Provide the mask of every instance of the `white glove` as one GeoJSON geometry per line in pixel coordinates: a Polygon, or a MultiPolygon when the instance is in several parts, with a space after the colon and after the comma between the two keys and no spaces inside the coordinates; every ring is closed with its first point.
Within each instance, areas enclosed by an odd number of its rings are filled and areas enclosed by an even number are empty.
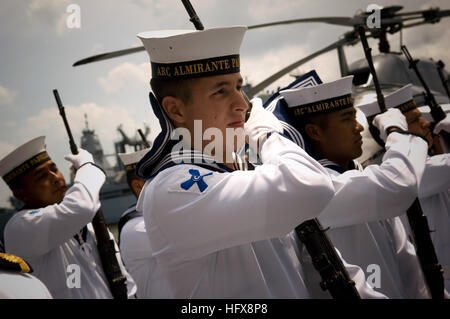
{"type": "Polygon", "coordinates": [[[252,107],[250,115],[244,126],[246,136],[248,136],[250,145],[257,145],[259,138],[266,135],[267,133],[274,132],[282,133],[283,129],[280,121],[276,118],[274,114],[267,110],[263,108],[262,104],[262,100],[259,98],[255,98],[250,101],[252,105],[252,107]]]}
{"type": "Polygon", "coordinates": [[[437,123],[433,131],[434,134],[439,134],[440,131],[443,130],[449,133],[450,133],[450,114],[447,114],[446,118],[437,123]]]}
{"type": "Polygon", "coordinates": [[[397,127],[407,132],[408,127],[405,116],[401,112],[398,108],[389,108],[386,112],[379,114],[375,117],[373,121],[373,125],[379,129],[380,133],[380,137],[385,143],[387,138],[387,129],[391,127],[397,127]]]}
{"type": "Polygon", "coordinates": [[[81,149],[78,149],[79,153],[76,155],[71,154],[64,157],[67,161],[71,162],[75,170],[76,170],[82,165],[88,162],[90,162],[94,163],[93,157],[90,153],[85,150],[81,149]]]}

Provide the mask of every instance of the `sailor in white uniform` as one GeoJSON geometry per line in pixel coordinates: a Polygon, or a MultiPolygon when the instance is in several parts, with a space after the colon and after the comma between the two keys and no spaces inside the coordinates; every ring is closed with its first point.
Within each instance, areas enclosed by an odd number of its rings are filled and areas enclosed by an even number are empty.
{"type": "Polygon", "coordinates": [[[295,144],[282,137],[280,123],[273,115],[263,109],[261,101],[254,101],[251,114],[244,126],[251,143],[262,142],[259,152],[263,165],[253,171],[232,171],[230,156],[235,149],[232,137],[227,144],[220,144],[227,140],[226,129],[239,129],[243,134],[245,115],[249,107],[241,92],[243,81],[239,71],[239,48],[247,27],[229,27],[197,31],[160,31],[139,34],[150,57],[152,65],[152,88],[156,96],[150,94],[153,110],[160,121],[162,129],[151,150],[137,165],[138,175],[153,178],[146,182],[138,201],[137,210],[143,212],[146,227],[154,257],[162,266],[174,298],[310,298],[301,273],[292,262],[293,247],[272,242],[270,238],[283,236],[304,220],[312,218],[322,210],[334,193],[330,178],[323,168],[295,144]],[[183,137],[183,151],[180,152],[178,141],[169,140],[173,126],[186,129],[179,132],[192,134],[187,138],[183,137]],[[210,138],[201,139],[211,128],[217,128],[215,138],[220,147],[215,149],[206,148],[210,138]],[[196,134],[200,134],[200,143],[195,144],[196,134]]]}
{"type": "MultiPolygon", "coordinates": [[[[54,298],[112,298],[108,283],[102,268],[91,221],[100,206],[99,191],[105,180],[105,173],[95,165],[91,154],[81,149],[78,155],[69,155],[64,158],[72,163],[76,173],[73,185],[68,190],[63,176],[45,150],[45,136],[40,136],[24,144],[0,160],[0,173],[16,197],[27,205],[12,217],[5,226],[4,236],[6,252],[18,255],[26,259],[34,269],[34,273],[48,288],[54,298]]],[[[135,284],[125,269],[117,252],[118,258],[123,275],[126,276],[129,298],[135,294],[135,284]]]]}
{"type": "MultiPolygon", "coordinates": [[[[152,255],[152,248],[149,239],[147,235],[142,212],[136,211],[136,203],[127,209],[122,215],[119,221],[118,227],[119,233],[119,245],[122,259],[126,267],[136,284],[137,288],[137,298],[145,299],[168,298],[172,297],[167,283],[157,260],[152,255]]],[[[135,174],[136,164],[148,151],[148,149],[144,149],[133,153],[123,154],[118,154],[125,168],[127,176],[127,181],[134,195],[138,198],[145,182],[146,181],[135,174]]]]}
{"type": "Polygon", "coordinates": [[[444,271],[445,286],[447,299],[449,297],[450,285],[450,192],[450,152],[443,154],[431,156],[427,159],[425,171],[419,189],[419,198],[424,214],[426,215],[431,232],[431,236],[438,259],[442,266],[444,271]]]}
{"type": "Polygon", "coordinates": [[[0,299],[52,299],[52,296],[45,285],[37,278],[30,274],[34,271],[26,261],[19,257],[14,255],[4,253],[0,253],[0,299]]]}
{"type": "MultiPolygon", "coordinates": [[[[361,155],[362,140],[361,135],[363,128],[356,120],[356,110],[353,106],[351,95],[352,75],[330,83],[322,84],[307,88],[298,88],[279,91],[283,99],[276,102],[286,109],[288,121],[304,136],[306,149],[324,166],[333,177],[336,193],[319,217],[324,227],[332,227],[327,233],[332,242],[342,254],[344,259],[365,269],[374,264],[381,268],[381,288],[376,290],[392,298],[405,298],[410,296],[399,292],[397,288],[403,282],[398,278],[393,279],[390,272],[392,265],[386,262],[385,254],[412,255],[414,273],[420,279],[409,279],[414,284],[418,282],[419,287],[415,286],[414,297],[428,297],[413,245],[402,240],[402,246],[393,247],[386,235],[386,230],[382,228],[372,231],[366,222],[402,215],[417,195],[417,184],[423,172],[426,152],[426,146],[423,139],[405,132],[407,128],[405,117],[398,110],[392,110],[375,118],[374,123],[379,129],[386,144],[387,151],[380,166],[374,165],[361,171],[353,160],[361,155]],[[388,135],[384,132],[392,130],[388,135]]],[[[395,228],[394,235],[406,240],[406,233],[395,228]]]]}
{"type": "MultiPolygon", "coordinates": [[[[427,218],[429,227],[432,232],[430,233],[438,259],[444,270],[446,290],[449,291],[450,285],[450,194],[450,153],[427,156],[425,170],[420,183],[418,196],[423,212],[427,218]]],[[[386,97],[386,105],[390,108],[392,107],[397,108],[404,114],[407,121],[409,131],[426,137],[430,153],[433,146],[433,139],[430,130],[430,124],[421,113],[413,99],[411,85],[408,85],[386,97]]],[[[440,130],[448,128],[448,117],[436,125],[434,133],[437,134],[440,130]]],[[[402,220],[409,235],[411,236],[410,227],[405,215],[403,215],[402,220]]],[[[363,110],[370,115],[370,111],[363,110]]],[[[450,295],[446,292],[447,297],[450,295]]]]}
{"type": "Polygon", "coordinates": [[[444,271],[445,287],[446,291],[446,297],[449,298],[450,284],[450,152],[443,154],[431,156],[427,159],[425,171],[419,189],[419,198],[424,214],[426,215],[431,232],[431,236],[438,259],[442,266],[444,271]]]}

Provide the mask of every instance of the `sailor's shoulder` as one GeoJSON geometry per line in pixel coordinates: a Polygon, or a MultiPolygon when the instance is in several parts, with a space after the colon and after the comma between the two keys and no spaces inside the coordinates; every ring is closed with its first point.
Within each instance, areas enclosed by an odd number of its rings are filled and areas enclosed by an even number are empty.
{"type": "Polygon", "coordinates": [[[36,209],[23,209],[18,211],[14,213],[8,221],[5,227],[4,231],[5,235],[12,229],[16,230],[17,227],[19,227],[23,226],[27,224],[34,219],[39,218],[41,217],[44,212],[43,213],[43,208],[40,208],[36,209]]]}

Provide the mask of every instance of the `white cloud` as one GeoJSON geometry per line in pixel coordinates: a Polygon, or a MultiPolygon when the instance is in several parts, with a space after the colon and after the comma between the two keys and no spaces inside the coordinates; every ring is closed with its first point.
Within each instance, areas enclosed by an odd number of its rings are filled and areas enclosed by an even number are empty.
{"type": "MultiPolygon", "coordinates": [[[[94,129],[104,147],[111,151],[113,140],[119,138],[118,134],[112,134],[121,123],[126,132],[131,134],[136,131],[140,124],[131,118],[126,108],[118,105],[113,105],[101,106],[94,103],[84,103],[77,106],[66,106],[65,111],[73,134],[77,144],[79,143],[79,139],[85,126],[85,121],[84,114],[87,114],[90,129],[94,129]]],[[[47,136],[47,145],[58,145],[63,149],[68,151],[68,147],[66,133],[63,123],[58,112],[55,111],[54,107],[50,107],[42,110],[38,115],[28,118],[24,122],[21,134],[30,136],[30,138],[38,134],[47,136]]]]}
{"type": "Polygon", "coordinates": [[[9,153],[14,149],[14,146],[11,144],[7,142],[0,141],[0,154],[2,154],[1,157],[2,158],[9,153]]]}
{"type": "Polygon", "coordinates": [[[28,6],[27,12],[28,16],[36,18],[40,21],[42,21],[52,26],[58,36],[60,36],[67,32],[66,21],[69,14],[65,11],[71,2],[70,0],[32,0],[28,6]]]}
{"type": "MultiPolygon", "coordinates": [[[[281,48],[277,48],[265,51],[261,56],[253,56],[249,57],[241,56],[241,73],[251,84],[255,85],[290,64],[307,55],[305,49],[301,46],[289,46],[281,48]]],[[[290,77],[286,76],[281,80],[282,83],[286,82],[286,77],[289,84],[290,77]]],[[[274,83],[269,87],[273,87],[280,84],[280,80],[274,83]]]]}
{"type": "Polygon", "coordinates": [[[303,16],[305,9],[305,4],[308,5],[307,1],[291,0],[287,1],[267,0],[252,0],[246,7],[247,13],[252,20],[257,21],[264,21],[264,17],[271,16],[282,16],[290,12],[298,12],[303,16]]]}
{"type": "Polygon", "coordinates": [[[11,89],[5,88],[7,87],[0,86],[0,105],[9,105],[14,101],[16,96],[17,96],[17,92],[11,89]]]}
{"type": "Polygon", "coordinates": [[[109,71],[105,77],[101,77],[97,80],[101,86],[106,92],[111,93],[119,90],[130,85],[130,83],[148,83],[151,76],[151,69],[149,63],[135,64],[127,62],[123,63],[109,71]]]}
{"type": "Polygon", "coordinates": [[[91,52],[94,54],[100,53],[100,52],[104,51],[104,45],[101,43],[95,43],[92,47],[91,52]]]}

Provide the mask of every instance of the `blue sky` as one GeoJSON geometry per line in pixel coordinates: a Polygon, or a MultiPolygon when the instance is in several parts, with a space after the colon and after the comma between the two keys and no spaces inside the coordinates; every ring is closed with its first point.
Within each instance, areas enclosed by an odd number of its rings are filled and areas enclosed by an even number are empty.
{"type": "MultiPolygon", "coordinates": [[[[52,89],[57,88],[66,107],[66,112],[78,145],[84,123],[84,113],[88,114],[90,127],[95,129],[106,153],[113,153],[113,142],[121,139],[116,127],[122,123],[125,132],[131,136],[146,122],[152,129],[151,138],[155,137],[159,129],[151,114],[148,101],[149,81],[151,75],[147,56],[145,52],[73,68],[72,64],[77,60],[95,54],[141,45],[135,34],[143,31],[162,29],[194,29],[180,0],[89,1],[45,0],[27,0],[23,1],[3,0],[0,18],[0,159],[15,147],[36,136],[47,135],[47,149],[67,179],[69,164],[62,159],[69,151],[66,134],[52,94],[52,89]],[[70,14],[66,10],[70,4],[77,4],[81,11],[81,28],[68,28],[66,22],[70,14]]],[[[351,16],[373,3],[384,6],[396,4],[405,6],[404,12],[438,6],[442,9],[450,9],[448,1],[401,1],[261,0],[190,0],[205,27],[236,25],[249,25],[285,19],[325,16],[351,16]]],[[[337,40],[338,36],[349,30],[345,27],[307,23],[247,31],[241,50],[241,72],[246,80],[255,84],[285,66],[337,40]]],[[[450,17],[437,24],[408,29],[403,32],[403,41],[415,56],[441,59],[450,67],[450,17]]],[[[334,80],[340,76],[335,52],[330,52],[301,67],[296,72],[305,72],[315,68],[324,80],[334,80]]],[[[345,49],[350,62],[362,56],[362,48],[358,45],[345,49]]],[[[8,206],[6,200],[10,193],[5,184],[0,181],[0,206],[8,206]]],[[[287,76],[273,84],[272,88],[289,83],[291,78],[287,76]]],[[[392,49],[398,50],[398,35],[390,36],[392,49]]],[[[371,41],[375,54],[378,50],[375,42],[371,41]]]]}

